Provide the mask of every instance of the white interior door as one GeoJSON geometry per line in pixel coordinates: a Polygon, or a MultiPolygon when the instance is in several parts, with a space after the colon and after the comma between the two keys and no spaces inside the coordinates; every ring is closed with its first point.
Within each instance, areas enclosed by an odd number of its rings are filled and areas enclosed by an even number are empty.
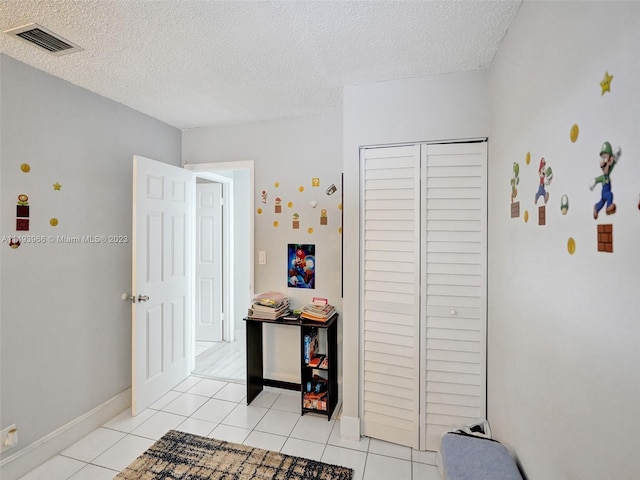
{"type": "Polygon", "coordinates": [[[195,180],[192,172],[173,166],[134,155],[133,164],[133,231],[132,293],[133,297],[132,368],[132,414],[137,415],[189,375],[192,367],[191,288],[192,254],[192,224],[191,220],[195,180]]]}
{"type": "Polygon", "coordinates": [[[219,341],[223,340],[222,330],[224,313],[222,289],[222,215],[221,211],[222,195],[222,184],[213,183],[197,183],[196,188],[196,258],[195,267],[196,273],[195,306],[195,339],[201,341],[219,341]]]}

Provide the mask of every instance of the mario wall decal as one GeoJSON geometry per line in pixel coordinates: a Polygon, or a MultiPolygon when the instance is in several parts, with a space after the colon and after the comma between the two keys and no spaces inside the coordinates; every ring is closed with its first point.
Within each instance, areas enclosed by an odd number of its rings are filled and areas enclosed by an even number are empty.
{"type": "Polygon", "coordinates": [[[534,203],[537,204],[540,197],[542,197],[545,205],[548,201],[549,197],[549,192],[546,191],[546,187],[551,183],[553,176],[552,169],[548,166],[544,157],[542,157],[539,163],[538,174],[539,179],[539,183],[538,190],[536,194],[534,203]]]}
{"type": "Polygon", "coordinates": [[[549,193],[545,188],[550,185],[553,177],[553,173],[551,167],[546,165],[548,164],[543,156],[539,163],[538,172],[539,182],[538,189],[536,193],[534,202],[536,205],[541,197],[544,201],[544,205],[540,206],[538,210],[539,214],[538,224],[541,226],[546,225],[546,207],[549,197],[549,193]]]}

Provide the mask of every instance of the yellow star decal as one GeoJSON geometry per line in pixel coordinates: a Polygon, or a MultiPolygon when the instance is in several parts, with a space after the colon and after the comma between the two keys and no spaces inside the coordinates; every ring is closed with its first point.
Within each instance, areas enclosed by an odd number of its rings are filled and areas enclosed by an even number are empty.
{"type": "Polygon", "coordinates": [[[60,191],[61,189],[61,183],[60,185],[57,181],[54,185],[53,183],[53,189],[57,191],[60,191]]]}
{"type": "Polygon", "coordinates": [[[601,89],[602,87],[602,91],[601,95],[604,95],[605,92],[610,92],[610,85],[612,78],[613,80],[613,75],[609,75],[608,71],[606,71],[603,79],[600,83],[601,89]]]}

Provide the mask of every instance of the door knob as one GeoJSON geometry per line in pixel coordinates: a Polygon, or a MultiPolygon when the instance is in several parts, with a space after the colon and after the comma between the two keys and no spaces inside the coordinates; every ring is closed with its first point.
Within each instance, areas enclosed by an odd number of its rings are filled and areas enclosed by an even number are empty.
{"type": "Polygon", "coordinates": [[[147,302],[149,300],[149,296],[148,295],[144,295],[140,294],[139,296],[138,294],[137,301],[140,302],[147,302]]]}

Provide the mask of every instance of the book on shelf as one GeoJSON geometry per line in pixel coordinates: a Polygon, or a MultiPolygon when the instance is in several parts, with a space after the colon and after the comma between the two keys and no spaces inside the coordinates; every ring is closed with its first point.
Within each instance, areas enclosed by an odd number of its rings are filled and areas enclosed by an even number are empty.
{"type": "Polygon", "coordinates": [[[327,379],[324,378],[318,375],[314,375],[312,379],[306,383],[303,395],[303,407],[308,409],[321,410],[326,410],[327,406],[326,401],[328,392],[327,379]]]}
{"type": "Polygon", "coordinates": [[[251,318],[258,319],[275,320],[289,313],[289,299],[280,293],[276,292],[267,292],[260,294],[253,299],[248,311],[248,317],[251,318]]]}
{"type": "Polygon", "coordinates": [[[304,335],[303,342],[303,350],[304,364],[307,365],[310,363],[311,359],[315,357],[315,353],[318,345],[318,333],[315,327],[309,333],[304,335]]]}
{"type": "Polygon", "coordinates": [[[302,307],[300,318],[320,322],[326,322],[330,318],[336,313],[335,307],[327,303],[322,303],[318,301],[315,297],[313,302],[302,307]]]}
{"type": "Polygon", "coordinates": [[[313,357],[312,357],[308,363],[308,366],[314,368],[320,368],[321,362],[325,359],[325,355],[317,355],[313,357]]]}
{"type": "Polygon", "coordinates": [[[308,409],[326,411],[327,409],[327,392],[320,393],[305,393],[303,397],[303,408],[308,409]]]}
{"type": "Polygon", "coordinates": [[[299,321],[300,319],[300,313],[296,313],[296,311],[289,311],[291,312],[287,313],[281,317],[279,317],[279,320],[288,321],[299,321]]]}

